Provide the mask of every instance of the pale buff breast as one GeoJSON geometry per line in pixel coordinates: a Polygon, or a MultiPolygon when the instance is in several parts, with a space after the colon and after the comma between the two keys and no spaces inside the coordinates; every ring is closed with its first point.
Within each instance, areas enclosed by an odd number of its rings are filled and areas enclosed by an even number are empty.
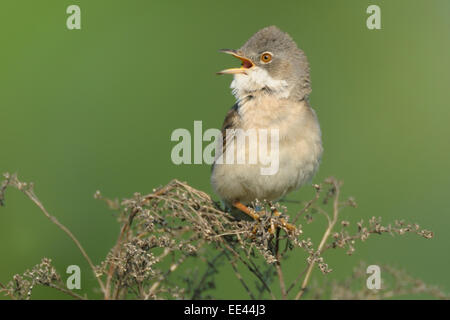
{"type": "MultiPolygon", "coordinates": [[[[212,185],[216,193],[227,202],[238,200],[247,204],[257,199],[276,200],[310,181],[314,175],[319,165],[322,149],[320,128],[315,114],[305,101],[296,102],[285,99],[277,99],[268,95],[261,95],[248,101],[238,108],[240,118],[239,125],[242,130],[255,129],[279,129],[279,164],[278,171],[272,175],[262,175],[260,169],[262,164],[215,164],[213,170],[211,178],[212,185]]],[[[245,148],[246,159],[249,159],[250,153],[258,151],[249,149],[247,144],[245,148]]]]}

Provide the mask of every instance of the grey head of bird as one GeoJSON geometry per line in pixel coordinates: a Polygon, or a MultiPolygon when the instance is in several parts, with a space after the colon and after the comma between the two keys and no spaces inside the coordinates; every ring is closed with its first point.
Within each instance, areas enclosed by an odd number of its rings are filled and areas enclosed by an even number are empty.
{"type": "Polygon", "coordinates": [[[306,57],[303,51],[299,48],[291,37],[286,33],[274,26],[269,26],[258,31],[239,49],[235,50],[229,49],[224,49],[219,51],[232,55],[241,61],[241,67],[222,70],[217,74],[234,74],[234,79],[231,85],[233,93],[238,100],[245,98],[247,96],[261,93],[275,95],[279,98],[298,100],[307,99],[311,90],[309,72],[309,65],[306,57]]]}

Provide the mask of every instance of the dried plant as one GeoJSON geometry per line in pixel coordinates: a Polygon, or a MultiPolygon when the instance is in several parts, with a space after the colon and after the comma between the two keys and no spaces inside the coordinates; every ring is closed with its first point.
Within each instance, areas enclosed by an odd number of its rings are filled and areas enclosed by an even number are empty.
{"type": "MultiPolygon", "coordinates": [[[[104,201],[113,210],[118,211],[118,220],[121,226],[117,241],[101,263],[95,266],[79,241],[70,231],[48,212],[34,193],[33,184],[20,182],[16,175],[4,174],[5,179],[0,187],[0,205],[4,205],[4,194],[8,187],[17,188],[36,204],[47,218],[65,232],[76,245],[92,270],[104,299],[214,299],[216,278],[222,271],[225,264],[229,264],[250,299],[301,299],[308,288],[312,298],[323,298],[326,293],[310,283],[313,270],[317,268],[323,275],[333,271],[324,260],[323,253],[329,249],[346,249],[347,254],[354,253],[356,241],[365,241],[373,234],[397,234],[414,233],[427,239],[432,238],[432,232],[422,229],[416,224],[408,224],[401,220],[383,227],[380,218],[371,218],[367,224],[360,220],[353,228],[350,222],[339,220],[339,214],[345,207],[357,207],[352,198],[342,201],[340,195],[341,182],[333,178],[326,179],[322,185],[314,185],[315,196],[303,205],[290,222],[284,206],[263,201],[258,201],[252,205],[259,211],[260,219],[253,221],[241,220],[226,212],[209,195],[182,182],[175,180],[147,195],[135,194],[132,198],[121,201],[104,198],[98,190],[94,197],[104,201]],[[303,219],[308,223],[312,223],[317,215],[323,215],[328,222],[318,246],[305,235],[299,220],[303,219]],[[282,268],[289,263],[289,253],[299,249],[305,256],[304,267],[295,279],[288,283],[282,268]],[[188,261],[194,260],[196,267],[192,268],[188,261]]],[[[85,299],[64,287],[61,278],[50,264],[50,260],[44,258],[41,264],[21,276],[17,275],[6,285],[0,284],[0,290],[13,299],[29,299],[34,285],[49,286],[79,299],[85,299]]],[[[416,280],[406,277],[401,278],[400,273],[395,276],[402,279],[399,285],[383,294],[378,294],[376,298],[385,298],[406,292],[427,293],[440,298],[446,298],[445,294],[438,294],[424,285],[419,288],[416,280]]],[[[374,298],[374,292],[353,290],[348,282],[339,283],[334,282],[328,295],[332,298],[374,298]]],[[[388,269],[390,273],[395,274],[395,269],[388,269]]]]}
{"type": "Polygon", "coordinates": [[[2,289],[0,290],[13,299],[27,300],[31,298],[33,288],[37,285],[47,286],[53,288],[78,299],[84,300],[85,298],[65,288],[65,285],[61,279],[61,276],[57,273],[55,269],[51,264],[51,260],[43,257],[41,263],[26,271],[21,275],[16,274],[13,278],[13,280],[9,282],[7,286],[1,285],[2,289]]]}
{"type": "Polygon", "coordinates": [[[316,299],[321,299],[325,297],[336,300],[369,300],[407,297],[414,295],[421,295],[439,299],[449,299],[450,297],[436,286],[431,286],[425,283],[421,279],[416,279],[409,275],[406,271],[387,265],[379,266],[383,271],[383,275],[381,289],[377,290],[369,290],[365,284],[367,277],[366,271],[367,269],[367,264],[362,262],[354,268],[352,274],[348,277],[341,281],[326,279],[324,283],[320,284],[316,281],[310,288],[312,296],[316,299]]]}

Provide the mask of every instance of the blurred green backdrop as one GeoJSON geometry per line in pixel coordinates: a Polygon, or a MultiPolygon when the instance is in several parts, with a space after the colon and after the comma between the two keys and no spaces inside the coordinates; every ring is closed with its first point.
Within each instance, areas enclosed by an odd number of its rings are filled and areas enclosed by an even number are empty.
{"type": "MultiPolygon", "coordinates": [[[[334,174],[345,181],[343,194],[355,196],[359,209],[344,211],[343,216],[352,222],[380,215],[386,223],[402,218],[433,230],[436,238],[428,240],[413,236],[391,238],[387,235],[358,245],[354,256],[348,257],[342,252],[330,252],[327,261],[335,271],[327,276],[339,279],[347,276],[360,259],[370,264],[387,263],[406,269],[414,276],[450,291],[449,211],[450,63],[450,1],[446,0],[247,1],[43,0],[1,0],[0,7],[0,171],[17,172],[22,180],[35,182],[37,193],[48,209],[73,231],[96,263],[103,259],[118,234],[118,227],[112,212],[92,197],[97,188],[108,197],[128,197],[137,191],[146,193],[176,177],[210,193],[209,165],[174,166],[171,161],[171,132],[177,128],[193,129],[193,120],[203,120],[203,129],[221,126],[224,115],[234,100],[229,89],[230,77],[216,77],[215,72],[236,63],[233,59],[217,52],[221,48],[236,48],[262,27],[274,24],[290,34],[307,54],[311,65],[313,92],[310,99],[321,121],[325,151],[321,168],[314,182],[334,174]],[[72,4],[80,5],[82,12],[82,30],[69,31],[66,27],[66,8],[72,4]],[[382,15],[382,30],[371,31],[366,28],[366,8],[371,4],[379,4],[382,15]]],[[[51,257],[63,276],[67,265],[80,264],[83,273],[82,290],[92,296],[93,277],[73,243],[53,225],[20,192],[9,190],[5,207],[0,209],[0,281],[6,284],[13,276],[38,263],[43,256],[51,257]]],[[[233,275],[225,273],[218,283],[217,295],[222,298],[247,298],[233,275]]],[[[51,290],[39,289],[34,298],[62,298],[51,290]]],[[[300,190],[288,198],[305,200],[312,195],[310,190],[300,190]]],[[[293,278],[298,272],[298,263],[293,260],[286,277],[293,278]]]]}

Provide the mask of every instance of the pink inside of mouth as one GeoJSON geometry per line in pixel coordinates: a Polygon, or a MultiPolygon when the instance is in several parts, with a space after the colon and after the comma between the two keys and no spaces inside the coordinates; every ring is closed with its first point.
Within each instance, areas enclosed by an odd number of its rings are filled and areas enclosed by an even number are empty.
{"type": "Polygon", "coordinates": [[[250,61],[246,60],[242,60],[242,64],[241,64],[243,68],[247,68],[247,69],[252,67],[252,63],[250,61]]]}

